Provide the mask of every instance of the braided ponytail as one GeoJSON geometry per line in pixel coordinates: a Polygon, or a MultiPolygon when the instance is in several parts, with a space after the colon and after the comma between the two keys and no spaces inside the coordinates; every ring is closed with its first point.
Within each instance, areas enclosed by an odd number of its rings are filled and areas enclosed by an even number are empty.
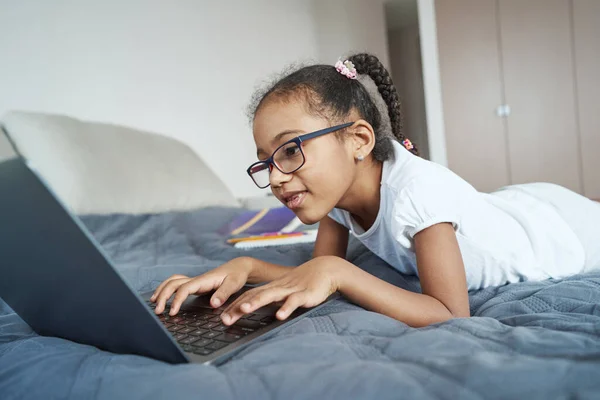
{"type": "MultiPolygon", "coordinates": [[[[377,57],[373,55],[365,53],[361,53],[352,56],[348,58],[354,65],[358,73],[368,75],[373,81],[386,104],[391,126],[392,132],[395,138],[402,144],[406,139],[403,133],[403,114],[400,100],[395,86],[389,73],[385,68],[377,57]]],[[[413,154],[418,155],[418,149],[412,145],[410,150],[413,154]]]]}

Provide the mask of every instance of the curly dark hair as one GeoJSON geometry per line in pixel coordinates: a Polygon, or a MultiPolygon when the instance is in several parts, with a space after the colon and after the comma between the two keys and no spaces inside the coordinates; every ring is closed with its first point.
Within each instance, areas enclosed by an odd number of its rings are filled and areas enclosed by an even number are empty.
{"type": "MultiPolygon", "coordinates": [[[[380,112],[366,87],[357,79],[349,79],[338,72],[334,66],[328,65],[316,65],[306,66],[289,73],[269,86],[266,90],[256,92],[249,108],[249,115],[252,120],[267,99],[277,99],[288,101],[293,97],[298,97],[305,101],[308,112],[317,116],[338,121],[344,121],[352,110],[356,110],[361,118],[372,124],[375,134],[375,145],[373,151],[374,158],[381,162],[389,159],[393,153],[393,149],[391,140],[395,138],[401,143],[406,139],[403,133],[403,114],[398,94],[389,73],[376,56],[370,54],[363,53],[353,55],[348,58],[354,65],[359,75],[367,75],[372,79],[385,103],[391,127],[391,134],[387,131],[380,112]]],[[[418,150],[414,147],[410,151],[418,156],[418,150]]]]}

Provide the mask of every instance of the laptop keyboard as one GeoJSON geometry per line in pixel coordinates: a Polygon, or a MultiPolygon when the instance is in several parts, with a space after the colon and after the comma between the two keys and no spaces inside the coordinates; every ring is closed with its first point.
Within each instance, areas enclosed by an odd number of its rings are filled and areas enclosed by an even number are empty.
{"type": "MultiPolygon", "coordinates": [[[[270,324],[276,318],[257,314],[250,314],[246,315],[231,326],[226,326],[221,322],[220,315],[223,309],[196,308],[189,310],[184,310],[173,316],[168,316],[169,306],[167,305],[165,312],[158,316],[159,319],[182,347],[185,352],[206,356],[224,347],[241,339],[245,336],[258,330],[270,324]]],[[[148,300],[148,305],[153,309],[157,306],[148,300]]]]}

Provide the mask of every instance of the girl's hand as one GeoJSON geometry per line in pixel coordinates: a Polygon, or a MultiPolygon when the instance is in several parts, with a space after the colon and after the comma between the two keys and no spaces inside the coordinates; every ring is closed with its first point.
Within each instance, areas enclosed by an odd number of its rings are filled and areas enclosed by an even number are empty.
{"type": "Polygon", "coordinates": [[[200,295],[215,290],[217,291],[211,296],[210,304],[216,308],[222,305],[233,294],[239,291],[245,284],[253,268],[253,259],[248,257],[241,257],[232,260],[202,275],[192,278],[182,275],[174,275],[161,283],[152,296],[150,300],[156,303],[155,313],[159,314],[164,311],[166,303],[175,292],[175,296],[172,302],[170,312],[171,316],[176,315],[179,310],[181,305],[190,294],[200,295]]]}
{"type": "Polygon", "coordinates": [[[276,314],[277,319],[284,320],[295,310],[299,307],[313,307],[323,302],[339,288],[338,279],[341,259],[333,256],[322,256],[314,259],[293,269],[282,277],[263,286],[252,289],[243,294],[225,309],[221,316],[223,322],[227,325],[231,325],[243,316],[271,303],[285,300],[285,302],[276,314]]]}

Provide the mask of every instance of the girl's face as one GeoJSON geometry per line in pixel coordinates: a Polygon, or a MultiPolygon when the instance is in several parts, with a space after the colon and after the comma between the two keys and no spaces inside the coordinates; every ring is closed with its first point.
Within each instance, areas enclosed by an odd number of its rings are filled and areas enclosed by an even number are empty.
{"type": "MultiPolygon", "coordinates": [[[[318,222],[337,205],[351,186],[356,177],[356,168],[354,158],[354,150],[350,140],[340,141],[333,132],[301,143],[305,158],[305,163],[298,171],[285,175],[276,168],[272,169],[270,176],[270,186],[273,193],[279,200],[293,211],[304,224],[312,224],[318,222]]],[[[299,101],[284,102],[274,99],[263,104],[255,116],[253,126],[253,134],[257,149],[258,160],[266,160],[282,144],[298,136],[329,127],[329,122],[325,119],[313,116],[306,112],[304,103],[299,101]]],[[[354,121],[350,119],[341,123],[354,121]]]]}

